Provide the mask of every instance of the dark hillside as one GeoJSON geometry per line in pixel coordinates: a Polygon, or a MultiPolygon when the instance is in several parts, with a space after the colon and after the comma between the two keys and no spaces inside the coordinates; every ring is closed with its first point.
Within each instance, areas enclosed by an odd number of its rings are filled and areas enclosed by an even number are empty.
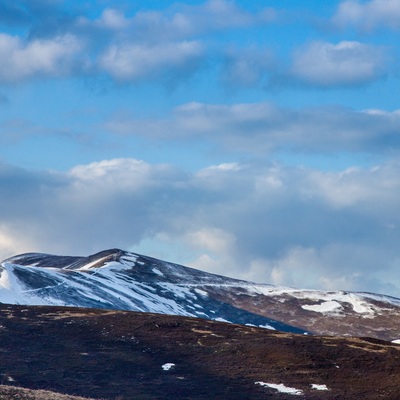
{"type": "MultiPolygon", "coordinates": [[[[400,346],[379,340],[305,336],[185,317],[106,310],[0,305],[0,371],[2,384],[33,389],[44,389],[71,395],[109,399],[293,399],[293,395],[278,392],[276,388],[267,387],[257,383],[281,384],[303,392],[296,398],[317,399],[398,399],[400,388],[400,346]],[[327,390],[318,390],[311,385],[326,385],[327,390]],[[168,363],[174,365],[168,370],[168,363]]],[[[2,395],[2,399],[15,398],[2,395]]]]}

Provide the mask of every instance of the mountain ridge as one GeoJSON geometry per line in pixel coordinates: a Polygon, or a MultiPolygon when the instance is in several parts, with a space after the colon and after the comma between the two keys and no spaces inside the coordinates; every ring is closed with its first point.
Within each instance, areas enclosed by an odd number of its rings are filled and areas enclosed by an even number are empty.
{"type": "Polygon", "coordinates": [[[369,336],[385,340],[395,340],[400,338],[400,299],[389,296],[359,292],[306,290],[255,283],[208,273],[196,269],[117,249],[108,249],[86,257],[72,256],[58,256],[40,253],[26,253],[7,258],[0,265],[0,303],[39,305],[72,306],[126,310],[197,317],[213,320],[252,325],[296,333],[312,333],[322,335],[369,336]]]}

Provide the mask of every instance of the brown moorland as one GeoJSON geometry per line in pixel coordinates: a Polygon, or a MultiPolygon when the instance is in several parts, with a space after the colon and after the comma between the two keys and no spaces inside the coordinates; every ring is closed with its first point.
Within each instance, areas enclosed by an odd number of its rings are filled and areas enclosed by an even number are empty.
{"type": "Polygon", "coordinates": [[[40,306],[18,306],[1,304],[0,309],[0,381],[0,399],[42,400],[59,398],[38,389],[67,395],[116,400],[137,399],[286,399],[387,399],[398,400],[400,391],[400,346],[376,339],[310,336],[289,334],[264,329],[185,317],[118,311],[40,306]],[[296,388],[299,394],[284,393],[256,382],[278,385],[282,388],[296,388]],[[30,393],[19,388],[35,390],[30,393]]]}

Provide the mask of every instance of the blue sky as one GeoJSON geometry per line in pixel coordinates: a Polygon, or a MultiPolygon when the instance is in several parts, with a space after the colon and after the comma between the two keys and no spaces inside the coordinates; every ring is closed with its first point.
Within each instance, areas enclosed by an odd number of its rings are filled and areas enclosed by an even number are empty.
{"type": "Polygon", "coordinates": [[[396,0],[344,1],[235,1],[221,0],[173,2],[21,0],[0,0],[0,258],[28,251],[83,255],[115,246],[213,272],[260,282],[309,288],[374,291],[400,296],[399,212],[400,196],[400,147],[399,64],[400,2],[396,0]]]}

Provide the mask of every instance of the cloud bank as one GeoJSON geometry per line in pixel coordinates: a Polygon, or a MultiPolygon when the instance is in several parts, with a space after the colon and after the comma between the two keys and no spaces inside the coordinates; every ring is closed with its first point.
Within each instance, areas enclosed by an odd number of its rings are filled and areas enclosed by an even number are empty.
{"type": "Polygon", "coordinates": [[[397,250],[400,233],[400,218],[396,212],[400,199],[400,164],[389,163],[366,169],[353,168],[338,172],[321,172],[317,170],[272,165],[263,167],[234,163],[211,166],[193,173],[188,173],[166,164],[151,164],[135,159],[112,159],[76,167],[64,173],[34,173],[5,165],[0,168],[1,207],[3,214],[0,233],[2,238],[1,257],[32,250],[62,254],[84,254],[115,246],[140,250],[142,243],[153,243],[153,256],[160,256],[155,249],[164,249],[167,260],[185,263],[206,270],[263,282],[328,289],[367,290],[374,287],[390,294],[400,289],[400,282],[393,273],[400,263],[397,250]],[[185,259],[175,259],[173,255],[176,242],[187,249],[185,259]]]}
{"type": "Polygon", "coordinates": [[[208,104],[193,102],[176,107],[167,119],[141,119],[118,115],[110,119],[105,125],[107,130],[122,135],[136,135],[159,140],[174,140],[181,141],[197,139],[210,141],[217,144],[227,151],[238,151],[256,155],[285,150],[327,154],[341,152],[374,153],[378,150],[389,154],[398,152],[400,148],[400,114],[398,110],[391,112],[376,110],[356,111],[348,108],[336,106],[295,109],[280,107],[271,103],[247,103],[227,105],[223,104],[208,104]]]}
{"type": "MultiPolygon", "coordinates": [[[[232,32],[244,32],[259,27],[264,28],[272,24],[284,23],[277,9],[263,8],[251,12],[231,1],[221,0],[210,0],[197,5],[173,4],[162,10],[143,10],[132,12],[125,8],[105,7],[99,16],[88,16],[88,7],[71,6],[66,10],[61,2],[38,2],[35,6],[25,1],[21,7],[4,4],[3,24],[18,30],[18,34],[4,33],[0,35],[0,57],[4,61],[0,68],[0,83],[15,83],[41,77],[55,77],[61,79],[69,77],[106,77],[118,83],[139,82],[151,79],[165,82],[165,77],[173,77],[175,81],[183,81],[199,70],[208,73],[220,72],[219,80],[231,88],[258,87],[268,90],[270,85],[282,88],[300,83],[304,85],[322,89],[371,84],[394,71],[388,71],[387,64],[390,51],[382,45],[364,43],[354,40],[344,40],[334,43],[321,40],[309,42],[289,49],[290,54],[279,54],[272,45],[240,43],[229,40],[220,40],[217,35],[232,32]]],[[[387,20],[392,26],[397,26],[398,5],[394,0],[376,0],[364,4],[354,1],[340,2],[336,15],[331,18],[335,25],[363,24],[374,26],[387,20]]]]}

